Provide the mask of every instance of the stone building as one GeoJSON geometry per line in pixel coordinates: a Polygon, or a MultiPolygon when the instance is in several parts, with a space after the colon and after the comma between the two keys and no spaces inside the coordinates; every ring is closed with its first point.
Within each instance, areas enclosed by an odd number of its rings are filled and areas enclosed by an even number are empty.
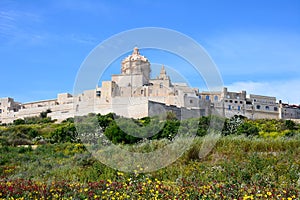
{"type": "MultiPolygon", "coordinates": [[[[251,94],[248,96],[245,91],[237,92],[228,92],[227,88],[223,88],[223,91],[215,92],[204,92],[200,93],[199,97],[208,101],[210,100],[219,114],[228,118],[232,117],[235,115],[241,115],[246,117],[250,119],[258,119],[262,118],[273,119],[281,119],[285,118],[279,114],[280,108],[280,104],[276,102],[276,97],[257,95],[251,94]]],[[[297,111],[300,112],[300,110],[297,111]]]]}
{"type": "Polygon", "coordinates": [[[13,98],[0,98],[0,123],[10,123],[19,118],[38,116],[42,111],[51,110],[48,116],[59,121],[79,115],[85,115],[89,113],[97,113],[106,114],[110,112],[116,113],[117,115],[134,118],[157,115],[167,111],[175,112],[178,118],[187,118],[205,116],[212,114],[217,114],[226,117],[231,117],[235,115],[242,115],[252,119],[264,118],[281,119],[300,119],[300,106],[284,104],[281,101],[277,102],[275,97],[264,96],[251,94],[247,96],[246,91],[236,92],[231,92],[224,88],[220,91],[199,92],[198,88],[192,88],[184,83],[173,83],[167,73],[163,65],[156,78],[151,79],[151,65],[148,59],[141,55],[138,48],[134,48],[133,53],[121,61],[121,73],[112,75],[110,81],[103,81],[102,84],[94,89],[83,91],[83,93],[73,96],[67,93],[58,94],[56,99],[38,101],[34,102],[26,103],[15,102],[13,98]]]}

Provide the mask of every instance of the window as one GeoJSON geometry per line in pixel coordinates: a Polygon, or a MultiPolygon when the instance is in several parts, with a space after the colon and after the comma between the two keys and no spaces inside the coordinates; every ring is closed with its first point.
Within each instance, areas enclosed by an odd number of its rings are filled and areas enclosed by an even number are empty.
{"type": "Polygon", "coordinates": [[[200,94],[199,97],[200,100],[202,98],[200,94]]]}
{"type": "Polygon", "coordinates": [[[193,100],[190,100],[190,104],[194,103],[193,102],[193,100]]]}
{"type": "Polygon", "coordinates": [[[235,103],[238,103],[238,101],[235,101],[235,103]]]}
{"type": "Polygon", "coordinates": [[[270,110],[270,107],[269,106],[265,106],[266,111],[267,110],[270,110]]]}
{"type": "Polygon", "coordinates": [[[2,109],[0,109],[0,113],[2,113],[2,109]]]}
{"type": "Polygon", "coordinates": [[[211,99],[210,98],[207,94],[206,99],[207,100],[211,99]]]}
{"type": "Polygon", "coordinates": [[[240,97],[238,96],[235,98],[240,99],[240,97]]]}
{"type": "Polygon", "coordinates": [[[231,100],[228,102],[233,103],[233,101],[231,100]]]}
{"type": "Polygon", "coordinates": [[[240,101],[240,104],[243,104],[243,101],[240,101]]]}
{"type": "Polygon", "coordinates": [[[158,87],[163,88],[163,83],[160,83],[160,86],[158,87]]]}
{"type": "Polygon", "coordinates": [[[225,102],[228,102],[228,100],[225,100],[225,102]]]}
{"type": "Polygon", "coordinates": [[[258,105],[257,104],[256,109],[260,109],[261,107],[262,106],[258,105]]]}
{"type": "Polygon", "coordinates": [[[141,90],[141,94],[143,94],[144,90],[141,90]]]}
{"type": "Polygon", "coordinates": [[[231,105],[228,105],[228,110],[231,110],[231,105]]]}
{"type": "Polygon", "coordinates": [[[214,100],[217,101],[218,101],[218,96],[214,96],[214,100]]]}
{"type": "Polygon", "coordinates": [[[230,98],[230,95],[227,95],[227,98],[230,98]]]}
{"type": "Polygon", "coordinates": [[[278,108],[276,107],[274,107],[274,111],[278,111],[278,108]]]}
{"type": "Polygon", "coordinates": [[[101,97],[101,91],[96,91],[96,95],[97,97],[101,97]]]}
{"type": "Polygon", "coordinates": [[[238,111],[242,110],[241,109],[240,105],[239,107],[238,105],[238,111]]]}

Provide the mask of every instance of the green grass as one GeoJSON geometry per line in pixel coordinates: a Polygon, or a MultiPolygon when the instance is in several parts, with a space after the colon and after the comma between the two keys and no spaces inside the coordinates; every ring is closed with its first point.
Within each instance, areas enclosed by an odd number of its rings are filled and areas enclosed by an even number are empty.
{"type": "MultiPolygon", "coordinates": [[[[270,192],[277,195],[284,195],[291,198],[300,196],[296,191],[300,190],[299,180],[300,164],[300,141],[298,137],[270,139],[258,138],[250,138],[243,136],[226,136],[219,139],[212,151],[206,157],[199,159],[198,154],[204,138],[196,138],[190,149],[176,161],[167,167],[151,173],[122,173],[121,178],[119,172],[106,166],[93,158],[82,144],[67,143],[39,145],[36,149],[22,147],[0,146],[0,176],[6,185],[14,183],[18,187],[20,180],[32,180],[42,184],[58,184],[62,182],[66,184],[79,184],[90,189],[92,183],[106,183],[99,189],[93,189],[96,198],[109,187],[113,188],[108,181],[123,185],[127,185],[127,189],[122,190],[115,188],[110,195],[120,192],[126,193],[128,199],[137,197],[139,189],[144,184],[148,192],[144,198],[152,198],[150,190],[154,190],[156,186],[151,181],[158,180],[163,194],[157,193],[158,197],[165,198],[175,195],[184,198],[203,198],[207,195],[206,199],[223,198],[220,193],[214,196],[216,191],[220,191],[224,195],[232,198],[247,197],[247,195],[266,195],[271,200],[270,192]],[[133,181],[135,185],[128,184],[133,181]]],[[[138,151],[146,152],[163,146],[166,142],[165,140],[154,140],[138,146],[138,151]]],[[[88,194],[77,188],[76,195],[86,198],[88,194]]],[[[72,188],[67,188],[68,193],[64,193],[64,197],[75,196],[72,188]]],[[[6,192],[0,188],[0,193],[6,192]]]]}

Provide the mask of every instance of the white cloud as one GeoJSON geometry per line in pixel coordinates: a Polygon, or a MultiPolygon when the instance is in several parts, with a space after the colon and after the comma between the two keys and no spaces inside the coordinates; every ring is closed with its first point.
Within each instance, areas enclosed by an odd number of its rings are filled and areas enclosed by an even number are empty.
{"type": "Polygon", "coordinates": [[[254,94],[270,96],[275,96],[278,100],[282,100],[287,103],[294,104],[300,104],[300,80],[289,80],[285,81],[281,81],[263,82],[250,82],[252,81],[244,82],[237,82],[227,85],[227,86],[230,91],[237,91],[246,90],[248,95],[249,94],[254,94]]]}

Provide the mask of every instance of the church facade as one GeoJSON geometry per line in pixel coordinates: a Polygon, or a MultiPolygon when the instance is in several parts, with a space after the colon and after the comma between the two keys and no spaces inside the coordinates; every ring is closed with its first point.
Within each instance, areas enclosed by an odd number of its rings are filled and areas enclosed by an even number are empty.
{"type": "Polygon", "coordinates": [[[48,116],[59,121],[79,115],[85,115],[89,113],[97,113],[106,114],[112,112],[124,117],[137,118],[148,116],[158,115],[167,111],[174,112],[178,118],[188,118],[204,116],[215,114],[227,117],[231,117],[235,115],[242,115],[251,119],[267,118],[274,119],[300,119],[300,107],[296,105],[290,105],[282,103],[281,101],[277,102],[275,97],[256,95],[251,94],[247,96],[246,91],[236,92],[231,92],[224,88],[220,91],[199,92],[198,88],[192,88],[183,83],[173,83],[162,65],[160,72],[156,78],[151,78],[151,65],[148,59],[141,55],[138,48],[134,48],[133,53],[121,61],[121,74],[112,75],[110,81],[103,81],[102,84],[94,89],[87,90],[80,94],[74,95],[66,93],[58,94],[56,99],[38,101],[27,103],[16,102],[12,97],[0,98],[0,123],[11,123],[16,119],[37,116],[42,112],[49,111],[48,116]]]}

